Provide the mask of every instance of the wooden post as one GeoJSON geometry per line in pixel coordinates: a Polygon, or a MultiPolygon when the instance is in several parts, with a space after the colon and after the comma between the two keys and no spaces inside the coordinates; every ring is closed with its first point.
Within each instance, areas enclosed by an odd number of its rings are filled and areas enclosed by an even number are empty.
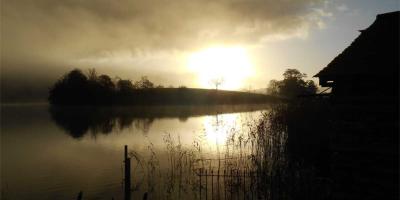
{"type": "Polygon", "coordinates": [[[231,169],[230,172],[229,183],[230,181],[230,190],[229,188],[230,196],[227,198],[234,199],[233,191],[234,183],[233,173],[233,169],[231,169]]]}
{"type": "Polygon", "coordinates": [[[206,197],[205,195],[206,199],[207,200],[208,198],[208,193],[207,188],[208,190],[207,184],[208,186],[208,180],[207,182],[208,176],[207,178],[208,174],[207,170],[205,170],[205,180],[206,186],[205,184],[206,197]]]}
{"type": "Polygon", "coordinates": [[[220,179],[219,181],[220,177],[220,169],[218,169],[217,176],[217,192],[218,198],[216,199],[220,200],[220,179]]]}
{"type": "Polygon", "coordinates": [[[237,199],[239,200],[240,198],[240,182],[241,184],[239,169],[236,171],[237,183],[237,199]]]}
{"type": "Polygon", "coordinates": [[[202,185],[202,180],[201,182],[202,176],[202,169],[199,169],[200,173],[199,174],[199,190],[200,200],[203,198],[201,198],[202,194],[201,196],[202,187],[201,189],[202,185]]]}
{"type": "Polygon", "coordinates": [[[263,188],[261,188],[260,179],[261,178],[260,175],[259,171],[257,169],[255,178],[256,180],[256,198],[261,198],[262,196],[261,191],[259,191],[263,188]]]}
{"type": "Polygon", "coordinates": [[[124,164],[125,168],[124,172],[124,181],[125,185],[124,189],[125,195],[125,200],[131,200],[131,172],[130,159],[128,156],[128,147],[126,144],[124,147],[124,164]]]}
{"type": "Polygon", "coordinates": [[[226,178],[227,174],[226,176],[226,171],[225,168],[223,174],[224,172],[224,200],[226,200],[226,199],[227,194],[226,196],[227,186],[226,182],[227,184],[226,178]]]}
{"type": "Polygon", "coordinates": [[[211,199],[213,199],[213,195],[214,191],[213,186],[214,188],[213,179],[213,170],[211,170],[211,199]]]}
{"type": "Polygon", "coordinates": [[[82,200],[83,194],[83,192],[81,191],[78,193],[77,200],[82,200]]]}
{"type": "Polygon", "coordinates": [[[246,169],[244,169],[243,174],[243,199],[245,200],[246,198],[246,169]]]}

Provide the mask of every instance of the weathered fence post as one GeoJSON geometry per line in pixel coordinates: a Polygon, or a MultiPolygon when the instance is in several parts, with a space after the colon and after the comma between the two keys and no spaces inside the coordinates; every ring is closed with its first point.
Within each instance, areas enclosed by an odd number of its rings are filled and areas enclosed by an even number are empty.
{"type": "Polygon", "coordinates": [[[198,170],[200,170],[199,176],[200,178],[200,188],[199,186],[200,194],[200,200],[201,200],[201,186],[202,188],[201,182],[201,178],[203,175],[203,169],[202,168],[198,170]]]}
{"type": "Polygon", "coordinates": [[[237,183],[236,181],[237,187],[237,200],[241,199],[240,198],[240,186],[241,182],[239,168],[236,172],[236,176],[237,178],[236,179],[237,183]]]}
{"type": "Polygon", "coordinates": [[[243,172],[243,199],[246,200],[246,169],[244,169],[243,172]]]}
{"type": "Polygon", "coordinates": [[[83,194],[83,192],[81,191],[78,193],[77,200],[82,200],[83,194]]]}
{"type": "Polygon", "coordinates": [[[251,186],[250,184],[251,196],[251,200],[253,200],[255,190],[254,192],[254,189],[255,185],[253,177],[254,173],[252,170],[250,173],[250,180],[251,186]]]}
{"type": "Polygon", "coordinates": [[[124,169],[125,167],[124,180],[125,185],[124,189],[125,195],[125,200],[130,200],[131,198],[131,172],[130,159],[128,156],[128,147],[126,144],[124,147],[124,169]]]}
{"type": "Polygon", "coordinates": [[[214,187],[213,180],[213,176],[214,178],[213,174],[213,170],[211,170],[211,199],[213,199],[214,190],[213,187],[214,187]]]}
{"type": "Polygon", "coordinates": [[[217,199],[219,200],[220,198],[220,169],[218,169],[217,176],[217,192],[218,198],[217,199]]]}
{"type": "Polygon", "coordinates": [[[202,187],[201,189],[202,185],[202,180],[201,182],[202,176],[202,169],[199,169],[199,190],[200,200],[202,199],[201,196],[202,196],[201,193],[202,187]]]}
{"type": "Polygon", "coordinates": [[[207,170],[205,170],[205,179],[206,177],[205,181],[206,185],[205,184],[206,197],[205,195],[206,199],[207,200],[208,198],[208,193],[207,188],[208,190],[207,184],[208,186],[208,180],[207,182],[208,176],[207,178],[208,174],[207,170]]]}
{"type": "Polygon", "coordinates": [[[233,191],[234,183],[233,173],[233,169],[230,170],[230,175],[229,179],[230,187],[229,192],[230,190],[230,196],[227,198],[234,199],[233,191]]]}
{"type": "Polygon", "coordinates": [[[227,188],[226,184],[227,186],[226,182],[227,184],[226,180],[226,176],[227,176],[225,168],[223,174],[224,172],[224,177],[223,175],[224,179],[224,200],[226,200],[226,196],[228,196],[226,194],[227,188]]]}

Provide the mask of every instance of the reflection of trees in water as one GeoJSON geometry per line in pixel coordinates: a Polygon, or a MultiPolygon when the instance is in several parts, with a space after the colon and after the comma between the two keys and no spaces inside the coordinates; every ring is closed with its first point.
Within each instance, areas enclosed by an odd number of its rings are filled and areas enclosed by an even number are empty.
{"type": "Polygon", "coordinates": [[[122,117],[118,117],[118,123],[119,121],[118,125],[120,130],[121,130],[125,129],[130,128],[132,127],[133,119],[133,118],[122,117]]]}
{"type": "Polygon", "coordinates": [[[119,132],[125,129],[132,128],[132,124],[138,130],[144,133],[148,133],[150,129],[151,125],[154,121],[154,118],[138,118],[132,115],[112,109],[88,108],[61,108],[51,107],[49,111],[52,118],[58,126],[65,130],[70,136],[77,139],[82,137],[86,134],[90,133],[94,136],[101,134],[109,134],[113,132],[119,132]]]}
{"type": "Polygon", "coordinates": [[[143,134],[147,134],[149,132],[152,122],[153,124],[154,119],[152,118],[145,118],[143,119],[136,119],[134,122],[135,127],[139,130],[143,132],[143,134]]]}
{"type": "Polygon", "coordinates": [[[121,131],[125,129],[131,129],[133,126],[138,130],[145,134],[147,134],[149,131],[153,122],[155,121],[155,118],[135,118],[131,117],[124,115],[126,116],[119,116],[115,119],[117,119],[117,123],[118,131],[121,131]]]}
{"type": "Polygon", "coordinates": [[[112,132],[118,132],[127,129],[134,128],[145,134],[149,132],[152,124],[156,119],[165,118],[178,118],[180,122],[185,122],[190,116],[212,115],[216,115],[216,127],[220,127],[223,126],[218,118],[218,114],[225,113],[245,112],[264,109],[268,106],[264,105],[221,105],[219,106],[158,106],[122,107],[60,107],[52,106],[49,110],[51,117],[56,124],[63,129],[74,138],[81,138],[86,134],[91,133],[94,137],[98,134],[109,134],[112,132]]]}

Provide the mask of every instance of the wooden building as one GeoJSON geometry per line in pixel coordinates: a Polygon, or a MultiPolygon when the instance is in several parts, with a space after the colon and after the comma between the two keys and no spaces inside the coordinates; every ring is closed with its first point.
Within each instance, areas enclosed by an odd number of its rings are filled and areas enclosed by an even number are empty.
{"type": "Polygon", "coordinates": [[[323,87],[332,87],[332,96],[341,97],[362,97],[369,98],[376,97],[381,98],[398,99],[399,83],[399,47],[400,11],[380,14],[376,17],[375,22],[366,29],[360,31],[361,33],[345,50],[330,62],[327,66],[314,76],[319,78],[319,84],[323,87]]]}

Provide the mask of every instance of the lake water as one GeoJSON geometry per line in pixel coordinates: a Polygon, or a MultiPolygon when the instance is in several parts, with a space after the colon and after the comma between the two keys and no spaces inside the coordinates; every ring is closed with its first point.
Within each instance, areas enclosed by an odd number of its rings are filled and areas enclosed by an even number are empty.
{"type": "MultiPolygon", "coordinates": [[[[169,152],[179,153],[179,149],[185,148],[185,155],[193,149],[200,148],[203,156],[211,158],[225,150],[227,137],[234,132],[245,133],[249,126],[253,125],[263,112],[269,109],[267,105],[206,106],[166,106],[144,107],[95,108],[87,107],[51,108],[46,105],[10,105],[1,107],[1,185],[2,199],[75,199],[79,191],[83,191],[84,199],[123,199],[123,145],[128,145],[132,158],[132,174],[133,196],[140,196],[151,187],[155,190],[165,191],[165,187],[160,183],[149,186],[153,176],[163,177],[162,170],[165,166],[175,167],[176,163],[171,161],[169,152]],[[155,174],[148,171],[155,172],[154,165],[161,169],[155,174]]],[[[175,189],[166,188],[170,192],[175,192],[175,189]]]]}

